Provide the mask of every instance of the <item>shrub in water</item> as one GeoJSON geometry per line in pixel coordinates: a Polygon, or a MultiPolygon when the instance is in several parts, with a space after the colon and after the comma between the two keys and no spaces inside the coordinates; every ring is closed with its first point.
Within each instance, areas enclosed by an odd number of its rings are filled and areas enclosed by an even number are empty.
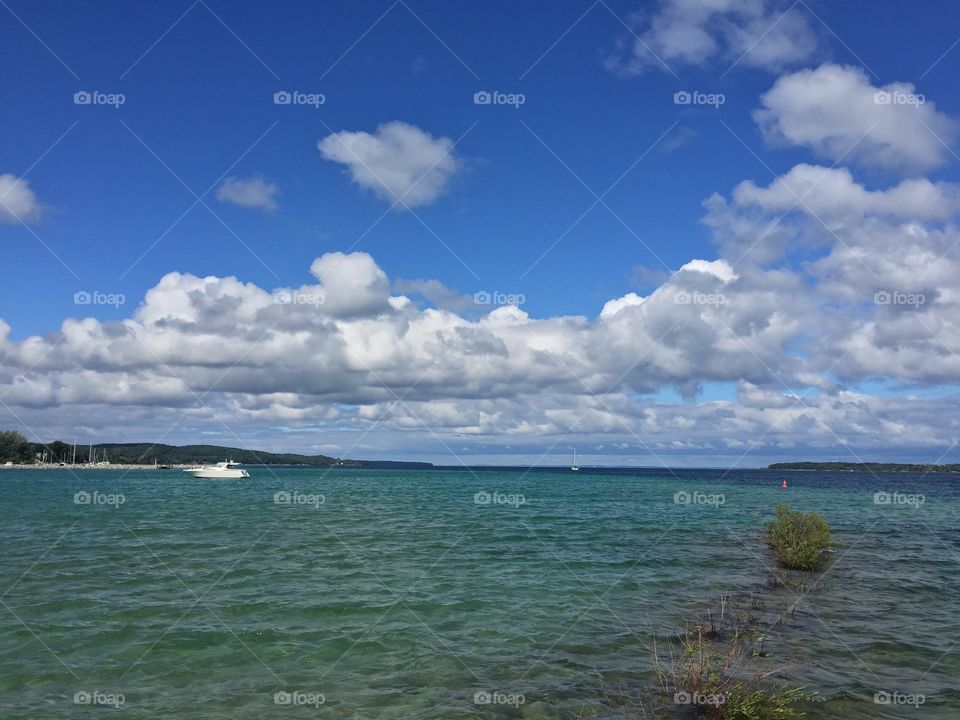
{"type": "Polygon", "coordinates": [[[774,551],[780,564],[787,568],[799,570],[814,570],[821,564],[824,552],[831,546],[831,538],[828,524],[815,513],[804,513],[790,510],[788,506],[781,504],[774,507],[775,519],[767,524],[767,540],[774,551]]]}

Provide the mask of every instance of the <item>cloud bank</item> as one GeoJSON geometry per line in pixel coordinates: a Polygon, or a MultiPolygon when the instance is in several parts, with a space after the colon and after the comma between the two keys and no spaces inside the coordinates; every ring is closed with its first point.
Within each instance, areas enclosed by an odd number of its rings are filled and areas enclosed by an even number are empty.
{"type": "Polygon", "coordinates": [[[743,455],[847,447],[853,460],[860,453],[949,446],[960,434],[948,388],[960,382],[960,264],[957,185],[912,180],[872,190],[856,182],[849,171],[803,164],[764,186],[749,180],[707,200],[705,220],[716,242],[717,257],[691,259],[644,296],[633,292],[607,300],[594,316],[533,317],[517,305],[463,309],[469,294],[448,289],[438,280],[394,282],[369,254],[325,253],[310,265],[313,281],[296,287],[265,288],[236,278],[169,273],[150,289],[132,316],[119,322],[69,317],[56,333],[12,341],[9,327],[0,321],[0,392],[4,405],[28,426],[57,407],[57,423],[122,435],[122,419],[151,427],[206,428],[228,444],[272,428],[268,445],[311,448],[341,454],[481,456],[504,444],[529,458],[573,439],[615,455],[652,458],[694,455],[732,460],[743,455]],[[701,394],[708,388],[729,388],[729,397],[709,400],[701,394]],[[886,397],[856,389],[862,384],[892,388],[886,397]],[[797,267],[788,257],[802,249],[807,260],[797,267]],[[782,215],[776,232],[766,231],[782,215]]]}

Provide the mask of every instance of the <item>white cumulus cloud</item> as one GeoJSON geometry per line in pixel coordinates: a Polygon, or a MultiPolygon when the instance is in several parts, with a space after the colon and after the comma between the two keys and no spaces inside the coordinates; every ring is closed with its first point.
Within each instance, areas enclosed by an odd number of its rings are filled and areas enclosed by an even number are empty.
{"type": "Polygon", "coordinates": [[[700,259],[694,259],[680,267],[680,271],[692,271],[711,275],[725,283],[729,283],[737,279],[738,275],[727,261],[722,259],[714,261],[708,261],[700,259]]]}
{"type": "Polygon", "coordinates": [[[10,223],[21,221],[26,222],[38,219],[42,212],[42,207],[34,192],[30,189],[28,181],[8,173],[0,175],[0,221],[10,223]]]}
{"type": "Polygon", "coordinates": [[[600,314],[600,319],[605,320],[613,317],[626,308],[631,307],[637,307],[642,305],[645,299],[635,293],[631,292],[621,297],[610,300],[605,303],[600,314]]]}
{"type": "Polygon", "coordinates": [[[411,124],[395,121],[380,125],[374,133],[344,131],[331,134],[318,142],[318,148],[325,159],[344,165],[354,183],[371,190],[379,197],[399,210],[431,204],[446,190],[451,179],[461,166],[461,161],[452,153],[453,141],[446,137],[435,137],[411,124]]]}
{"type": "Polygon", "coordinates": [[[235,278],[172,272],[160,278],[129,317],[110,321],[70,316],[53,332],[23,338],[0,319],[0,394],[25,425],[68,438],[75,432],[114,439],[150,439],[173,427],[167,441],[196,442],[196,432],[228,432],[216,441],[240,446],[239,436],[255,433],[266,449],[310,449],[351,456],[446,457],[453,446],[470,458],[535,461],[549,445],[566,438],[624,462],[651,462],[651,454],[726,463],[751,450],[750,461],[789,454],[809,457],[844,445],[873,456],[900,448],[919,454],[948,445],[960,434],[952,388],[960,382],[960,209],[954,184],[910,178],[881,187],[864,187],[849,170],[801,164],[764,186],[748,181],[708,200],[706,223],[715,236],[717,258],[693,258],[643,291],[607,299],[598,316],[542,316],[514,305],[480,306],[435,280],[393,281],[370,254],[333,252],[316,257],[302,286],[269,288],[235,278]],[[719,387],[723,399],[703,400],[702,390],[719,387]],[[660,400],[663,390],[675,390],[684,402],[660,400]],[[911,398],[903,387],[938,391],[911,398]],[[878,384],[892,389],[890,393],[864,393],[878,384]]]}
{"type": "Polygon", "coordinates": [[[625,39],[619,53],[606,61],[607,68],[627,76],[639,74],[650,68],[675,69],[687,66],[702,66],[719,59],[728,63],[774,70],[809,59],[818,52],[818,39],[812,28],[811,16],[801,8],[781,0],[661,0],[658,11],[648,18],[637,12],[630,17],[638,32],[625,39]]]}
{"type": "Polygon", "coordinates": [[[268,211],[274,211],[278,206],[276,199],[280,192],[279,187],[274,183],[259,177],[255,177],[244,179],[233,177],[227,177],[216,190],[216,197],[221,201],[245,207],[256,208],[268,211]]]}
{"type": "Polygon", "coordinates": [[[733,190],[733,198],[739,205],[759,207],[768,212],[783,212],[795,208],[812,213],[826,220],[841,219],[854,220],[867,214],[876,214],[907,219],[946,220],[956,215],[960,209],[960,185],[944,182],[932,182],[925,178],[907,179],[888,189],[869,190],[856,182],[848,169],[799,164],[766,187],[760,187],[751,181],[743,181],[733,190]]]}
{"type": "Polygon", "coordinates": [[[814,70],[802,70],[782,77],[761,97],[762,107],[754,111],[754,118],[768,142],[774,145],[803,146],[828,159],[909,172],[928,170],[942,164],[951,156],[948,147],[956,136],[957,122],[936,109],[933,102],[919,94],[912,84],[899,82],[875,87],[863,69],[827,63],[814,70]]]}

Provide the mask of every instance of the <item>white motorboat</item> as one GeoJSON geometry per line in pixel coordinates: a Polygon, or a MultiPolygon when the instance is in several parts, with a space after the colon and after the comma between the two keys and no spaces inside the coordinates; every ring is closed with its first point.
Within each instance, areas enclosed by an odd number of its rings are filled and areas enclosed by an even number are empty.
{"type": "Polygon", "coordinates": [[[208,465],[194,468],[190,468],[183,470],[197,478],[210,479],[237,479],[249,477],[249,473],[236,462],[224,460],[213,465],[208,465]]]}

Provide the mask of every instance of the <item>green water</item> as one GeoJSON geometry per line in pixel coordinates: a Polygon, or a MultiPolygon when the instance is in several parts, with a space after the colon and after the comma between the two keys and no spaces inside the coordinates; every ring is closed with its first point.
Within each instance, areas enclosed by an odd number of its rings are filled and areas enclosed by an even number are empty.
{"type": "MultiPolygon", "coordinates": [[[[787,667],[779,676],[824,697],[807,709],[810,718],[955,718],[960,716],[960,494],[953,476],[789,474],[790,489],[779,488],[779,476],[766,472],[658,471],[625,473],[521,471],[337,471],[252,469],[248,481],[200,481],[175,471],[3,471],[0,475],[0,717],[247,718],[284,717],[389,718],[624,718],[624,702],[644,700],[652,686],[650,639],[668,637],[721,593],[740,594],[765,581],[772,562],[758,535],[777,501],[825,515],[838,545],[822,581],[804,597],[784,588],[765,595],[762,622],[795,602],[798,609],[767,634],[771,668],[787,667]],[[874,504],[875,491],[923,493],[920,506],[874,504]],[[919,705],[876,705],[879,690],[924,696],[919,705]],[[676,504],[676,492],[722,495],[723,505],[676,504]],[[277,492],[301,493],[299,503],[277,504],[277,492]],[[475,502],[477,492],[502,493],[488,505],[475,502]],[[276,704],[277,692],[298,693],[291,704],[276,704]],[[77,492],[98,493],[90,503],[74,502],[77,492]]],[[[638,706],[627,717],[644,717],[638,706]]]]}

